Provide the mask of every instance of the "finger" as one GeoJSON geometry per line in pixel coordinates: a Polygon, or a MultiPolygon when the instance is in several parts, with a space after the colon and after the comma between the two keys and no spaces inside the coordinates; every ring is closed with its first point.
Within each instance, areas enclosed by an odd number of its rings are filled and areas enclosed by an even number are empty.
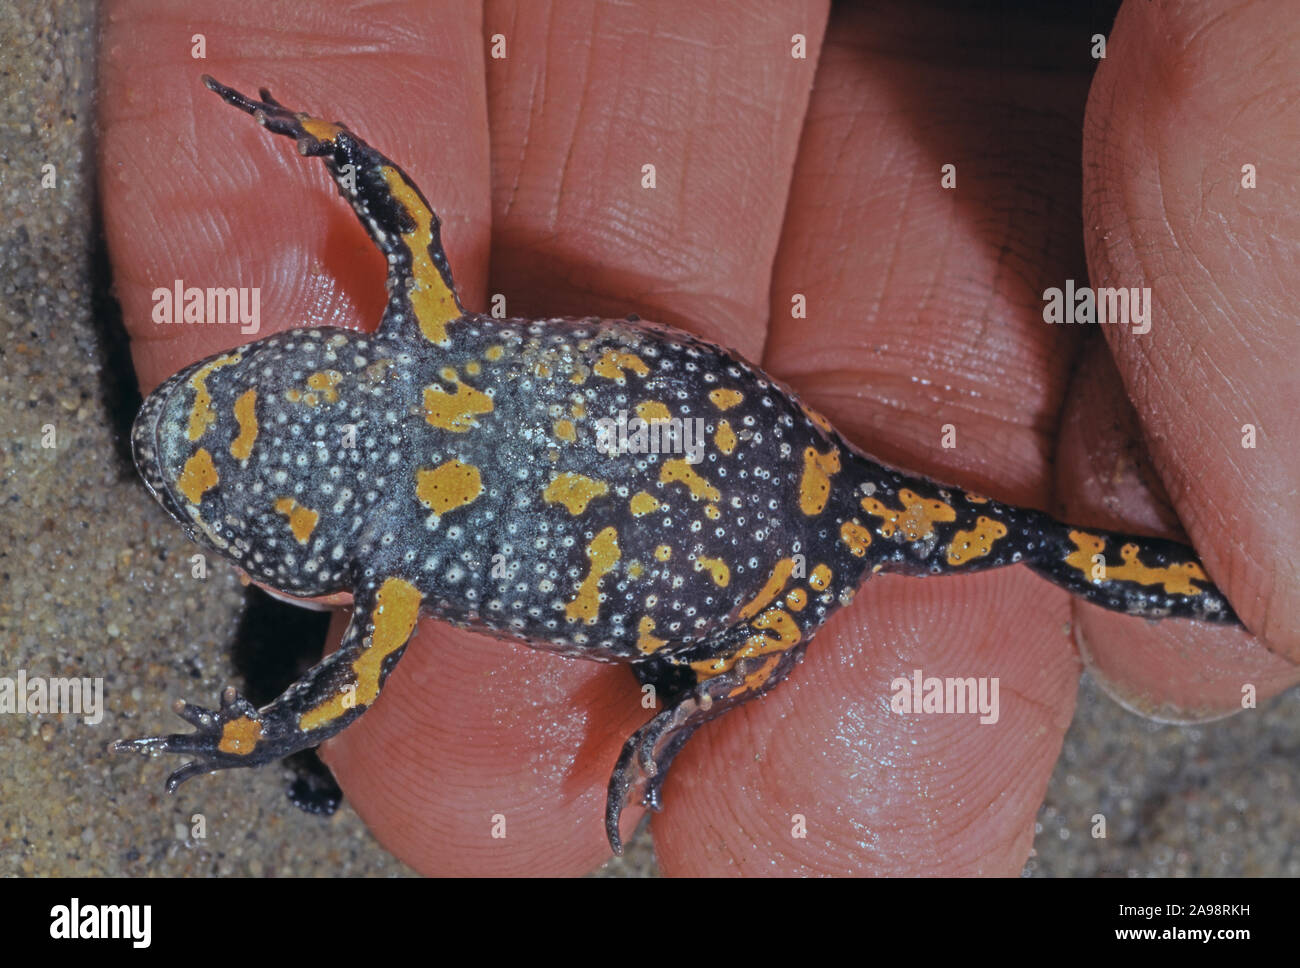
{"type": "Polygon", "coordinates": [[[1299,171],[1293,145],[1299,123],[1288,110],[1300,75],[1297,23],[1286,3],[1126,4],[1121,10],[1088,102],[1084,203],[1090,275],[1097,286],[1151,287],[1151,331],[1140,335],[1131,327],[1103,326],[1161,476],[1187,532],[1247,627],[1284,658],[1300,661],[1300,577],[1293,554],[1300,537],[1300,509],[1296,502],[1300,432],[1294,417],[1300,403],[1292,366],[1300,345],[1293,318],[1300,282],[1294,270],[1300,210],[1293,188],[1299,171]],[[1243,165],[1258,171],[1257,187],[1245,187],[1243,165]],[[1274,79],[1262,97],[1260,77],[1274,79]]]}
{"type": "Polygon", "coordinates": [[[635,679],[620,670],[463,632],[440,622],[425,622],[384,689],[382,701],[324,749],[325,758],[369,828],[391,850],[422,873],[443,876],[553,876],[586,872],[610,856],[602,825],[605,786],[624,737],[636,729],[641,718],[635,679]]]}
{"type": "MultiPolygon", "coordinates": [[[[1072,602],[1076,640],[1092,674],[1111,695],[1131,710],[1166,721],[1202,721],[1242,710],[1295,684],[1300,676],[1295,664],[1268,650],[1262,641],[1243,630],[1183,622],[1137,623],[1083,602],[1072,602]]],[[[1063,415],[1056,474],[1058,509],[1068,519],[1081,525],[1188,540],[1143,443],[1138,416],[1126,395],[1118,371],[1104,341],[1091,342],[1073,379],[1063,415]]]]}
{"type": "Polygon", "coordinates": [[[671,790],[675,808],[655,820],[656,850],[666,873],[689,875],[739,873],[779,875],[1014,875],[1021,870],[1032,842],[1034,818],[1072,713],[1078,666],[1070,651],[1064,605],[1043,609],[1040,580],[1018,569],[1007,578],[986,573],[929,585],[920,595],[913,580],[891,576],[877,579],[819,632],[798,672],[762,701],[739,709],[689,743],[671,790]],[[978,716],[900,715],[889,712],[898,677],[912,682],[914,669],[929,677],[997,674],[996,719],[979,725],[978,716]],[[1026,617],[1010,644],[1005,636],[1007,612],[1026,617]]]}
{"type": "MultiPolygon", "coordinates": [[[[758,355],[763,342],[769,269],[779,235],[786,189],[824,13],[776,4],[746,9],[739,46],[735,11],[717,12],[706,5],[602,8],[596,21],[585,8],[528,4],[490,6],[484,34],[505,36],[505,58],[488,62],[494,180],[493,292],[502,292],[509,315],[638,315],[676,324],[758,355]],[[810,35],[809,60],[791,60],[790,35],[798,30],[810,35]],[[644,187],[645,165],[654,165],[655,187],[644,187]]],[[[583,669],[569,695],[570,709],[620,744],[647,715],[628,669],[583,669]],[[601,696],[596,708],[617,710],[622,719],[595,720],[591,696],[601,696]]],[[[581,773],[582,800],[567,786],[549,794],[594,865],[609,856],[601,832],[601,810],[588,805],[592,794],[602,794],[618,750],[602,746],[596,759],[604,769],[581,773]]],[[[510,661],[529,666],[558,660],[528,657],[514,648],[510,661]]],[[[639,812],[627,810],[625,833],[639,812]]]]}
{"type": "Polygon", "coordinates": [[[780,232],[788,183],[825,17],[825,4],[812,1],[796,4],[761,3],[739,8],[680,2],[643,8],[603,8],[593,24],[594,7],[496,2],[489,9],[489,31],[510,29],[514,53],[489,64],[489,104],[493,129],[493,290],[506,293],[511,315],[625,315],[629,312],[686,329],[758,358],[763,345],[770,271],[780,232]],[[792,58],[791,36],[807,36],[806,57],[792,58]]]}
{"type": "MultiPolygon", "coordinates": [[[[1077,141],[1088,67],[1047,73],[1031,60],[1044,43],[1053,51],[1051,25],[1020,23],[1023,36],[1004,36],[1005,25],[936,14],[901,21],[845,9],[832,18],[801,147],[772,288],[773,322],[765,363],[869,452],[913,470],[1021,504],[1046,504],[1054,417],[1063,396],[1074,334],[1041,323],[1041,278],[1062,278],[1078,263],[1077,170],[1060,163],[1077,141]],[[989,74],[965,52],[991,41],[993,28],[1000,51],[1025,51],[1026,62],[989,74]],[[808,319],[791,318],[792,294],[807,295],[808,319]],[[944,164],[956,165],[957,190],[940,187],[944,164]],[[956,429],[956,448],[943,448],[944,424],[956,429]],[[882,36],[882,23],[908,24],[882,36]]],[[[686,748],[665,796],[702,797],[728,822],[706,824],[668,812],[656,821],[657,851],[667,871],[763,870],[778,873],[1018,873],[1031,843],[1034,817],[1072,711],[1078,666],[1067,636],[1065,596],[1018,568],[971,577],[875,580],[811,642],[805,662],[779,691],[710,727],[704,742],[686,748]],[[924,677],[973,677],[999,681],[1001,716],[983,725],[975,715],[902,715],[890,711],[892,681],[920,669],[924,677]],[[792,837],[794,812],[806,815],[808,837],[792,837]],[[744,765],[724,774],[718,764],[740,760],[744,765]]]]}
{"type": "Polygon", "coordinates": [[[252,89],[265,84],[300,108],[351,122],[361,134],[420,175],[425,192],[438,199],[444,237],[463,293],[472,305],[481,300],[487,242],[486,138],[482,87],[463,61],[478,50],[472,22],[450,3],[448,17],[428,4],[398,5],[383,29],[355,8],[322,3],[300,5],[290,23],[247,18],[243,11],[194,3],[157,4],[118,0],[105,8],[101,74],[99,166],[105,226],[114,279],[142,388],[147,391],[184,363],[242,342],[293,326],[313,324],[374,328],[384,304],[384,263],[320,165],[299,157],[291,141],[273,137],[201,86],[205,72],[252,89]],[[259,334],[242,334],[232,326],[159,325],[151,321],[155,289],[170,287],[178,279],[188,286],[257,286],[264,318],[259,334]],[[193,37],[201,24],[207,58],[198,61],[176,37],[193,37]]]}

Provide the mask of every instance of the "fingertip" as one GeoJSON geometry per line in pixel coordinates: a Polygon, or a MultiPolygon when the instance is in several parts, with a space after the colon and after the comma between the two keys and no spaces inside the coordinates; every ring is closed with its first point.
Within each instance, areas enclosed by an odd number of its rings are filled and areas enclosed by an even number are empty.
{"type": "MultiPolygon", "coordinates": [[[[626,669],[579,662],[432,623],[422,625],[374,707],[328,745],[323,754],[351,802],[384,847],[422,873],[444,875],[571,875],[589,871],[609,859],[610,849],[603,823],[607,777],[624,739],[643,717],[635,682],[626,669]]],[[[634,825],[639,811],[625,810],[625,823],[634,825]]]]}
{"type": "Polygon", "coordinates": [[[1072,713],[1079,666],[1065,632],[1065,595],[1043,595],[1042,581],[1021,569],[922,582],[899,577],[874,579],[818,633],[801,665],[780,688],[706,726],[683,749],[665,788],[666,811],[653,821],[657,855],[666,874],[702,876],[730,873],[788,875],[1019,874],[1031,843],[1033,822],[1072,713]],[[997,720],[983,723],[978,715],[894,711],[897,679],[910,679],[918,669],[925,676],[970,676],[999,684],[997,720]]]}

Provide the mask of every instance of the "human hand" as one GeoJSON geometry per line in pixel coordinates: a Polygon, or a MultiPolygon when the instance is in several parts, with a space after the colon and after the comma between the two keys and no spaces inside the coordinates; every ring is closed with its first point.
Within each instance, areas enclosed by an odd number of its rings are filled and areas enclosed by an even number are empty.
{"type": "MultiPolygon", "coordinates": [[[[1211,168],[1236,185],[1232,158],[1204,156],[1204,127],[1164,129],[1149,118],[1167,92],[1150,14],[1126,10],[1097,78],[1088,126],[1082,112],[1093,65],[1079,24],[1009,25],[923,12],[898,29],[888,11],[837,15],[821,50],[822,8],[676,12],[489,5],[482,24],[463,5],[390,7],[405,24],[377,26],[332,5],[299,7],[293,27],[215,22],[186,4],[166,15],[123,2],[108,11],[101,93],[103,197],[116,281],[144,390],[189,361],[230,345],[230,330],[153,327],[148,293],[175,278],[257,285],[273,325],[375,325],[384,301],[382,263],[321,171],[235,117],[197,82],[203,72],[248,89],[265,83],[288,105],[346,122],[415,177],[443,218],[443,239],[466,304],[483,310],[486,293],[504,293],[510,315],[643,315],[731,345],[798,389],[848,436],[881,459],[1016,503],[1050,507],[1055,482],[1072,519],[1101,526],[1167,526],[1140,480],[1112,484],[1128,418],[1154,435],[1156,465],[1209,568],[1245,619],[1295,660],[1294,510],[1283,501],[1296,478],[1285,436],[1291,354],[1253,360],[1253,346],[1276,340],[1287,279],[1266,287],[1225,240],[1151,250],[1148,165],[1175,156],[1196,190],[1165,194],[1159,215],[1177,230],[1202,231],[1200,178],[1211,168]],[[1153,285],[1158,315],[1147,337],[1111,332],[1118,370],[1092,334],[1042,323],[1042,288],[1085,277],[1077,200],[1080,146],[1090,167],[1086,207],[1094,285],[1153,285]],[[1228,307],[1243,308],[1239,359],[1217,344],[1210,366],[1169,366],[1203,359],[1228,307]],[[153,31],[207,34],[208,60],[166,59],[153,31]],[[1270,446],[1242,452],[1238,427],[1253,416],[1270,446]],[[973,54],[984,36],[1006,45],[1007,66],[973,54]],[[485,37],[506,35],[507,58],[484,63],[485,37]],[[790,34],[808,34],[808,60],[790,58],[790,34]],[[809,319],[789,318],[793,292],[808,296],[809,319]],[[957,190],[939,188],[939,167],[957,165],[957,190]],[[957,448],[940,448],[943,423],[957,427],[957,448]],[[643,164],[657,166],[657,188],[641,188],[643,164]],[[1225,401],[1214,366],[1242,397],[1225,401]],[[1115,400],[1132,386],[1140,417],[1115,400]],[[1202,467],[1197,439],[1219,444],[1202,467]]],[[[701,729],[677,760],[653,831],[666,872],[1018,873],[1030,845],[1034,815],[1072,710],[1077,673],[1069,598],[1020,568],[948,580],[876,579],[816,637],[802,666],[776,691],[701,729]],[[937,675],[999,675],[1004,699],[999,724],[889,714],[889,681],[918,667],[937,675]],[[791,840],[791,814],[808,816],[809,838],[791,840]]],[[[349,798],[387,847],[425,873],[559,873],[585,871],[608,855],[600,820],[607,774],[625,737],[647,716],[628,670],[575,662],[428,623],[424,624],[375,708],[323,750],[349,798]],[[505,814],[510,835],[491,839],[490,817],[505,814]]],[[[1264,696],[1296,681],[1296,669],[1244,633],[1175,623],[1155,625],[1072,606],[1096,672],[1130,702],[1199,715],[1228,711],[1250,680],[1264,696]]],[[[1276,187],[1263,224],[1217,208],[1243,252],[1298,235],[1276,187]]],[[[1237,100],[1203,107],[1252,161],[1270,130],[1227,126],[1259,86],[1243,80],[1237,100]]],[[[1226,37],[1204,48],[1204,62],[1174,61],[1188,90],[1227,56],[1234,69],[1257,50],[1226,37]]],[[[1193,38],[1200,22],[1168,27],[1193,38]]]]}

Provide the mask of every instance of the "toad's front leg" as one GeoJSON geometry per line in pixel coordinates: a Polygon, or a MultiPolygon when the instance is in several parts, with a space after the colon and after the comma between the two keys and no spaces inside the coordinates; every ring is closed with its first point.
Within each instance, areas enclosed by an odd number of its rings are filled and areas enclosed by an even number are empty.
{"type": "Polygon", "coordinates": [[[355,609],[339,649],[316,665],[274,701],[258,710],[232,688],[225,689],[220,710],[213,711],[178,701],[175,711],[195,728],[195,732],[117,741],[110,748],[115,751],[158,752],[190,755],[196,758],[171,774],[166,785],[170,793],[190,777],[223,769],[260,765],[317,745],[341,731],[372,705],[415,630],[422,595],[411,583],[399,578],[368,582],[355,593],[355,609]]]}

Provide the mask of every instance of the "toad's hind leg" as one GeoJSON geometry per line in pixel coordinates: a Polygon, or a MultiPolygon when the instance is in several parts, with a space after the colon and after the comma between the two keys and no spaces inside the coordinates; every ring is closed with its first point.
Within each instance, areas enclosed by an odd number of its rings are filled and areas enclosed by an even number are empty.
{"type": "Polygon", "coordinates": [[[389,301],[379,330],[412,339],[420,336],[434,343],[447,344],[446,325],[464,314],[440,240],[440,220],[417,187],[398,166],[343,126],[284,108],[263,88],[258,101],[205,76],[204,84],[229,104],[254,116],[268,131],[294,138],[302,155],[321,157],[343,196],[352,206],[365,230],[387,259],[389,301]]]}
{"type": "Polygon", "coordinates": [[[723,645],[713,643],[679,656],[666,657],[654,656],[633,665],[641,684],[652,684],[665,708],[634,733],[624,745],[608,784],[606,811],[606,833],[614,853],[622,854],[619,818],[637,784],[642,785],[641,803],[657,812],[662,807],[661,790],[671,762],[691,735],[704,723],[774,687],[788,675],[802,654],[807,641],[791,644],[754,634],[749,625],[727,631],[723,645]]]}
{"type": "Polygon", "coordinates": [[[404,580],[391,578],[380,584],[365,585],[355,593],[355,609],[339,649],[316,665],[274,701],[258,710],[231,687],[224,691],[220,710],[213,711],[179,701],[175,711],[196,729],[190,733],[118,741],[111,746],[114,751],[177,753],[196,757],[169,776],[166,789],[172,793],[182,782],[198,775],[236,767],[257,766],[317,745],[341,731],[372,705],[414,631],[421,599],[417,590],[404,580]]]}

